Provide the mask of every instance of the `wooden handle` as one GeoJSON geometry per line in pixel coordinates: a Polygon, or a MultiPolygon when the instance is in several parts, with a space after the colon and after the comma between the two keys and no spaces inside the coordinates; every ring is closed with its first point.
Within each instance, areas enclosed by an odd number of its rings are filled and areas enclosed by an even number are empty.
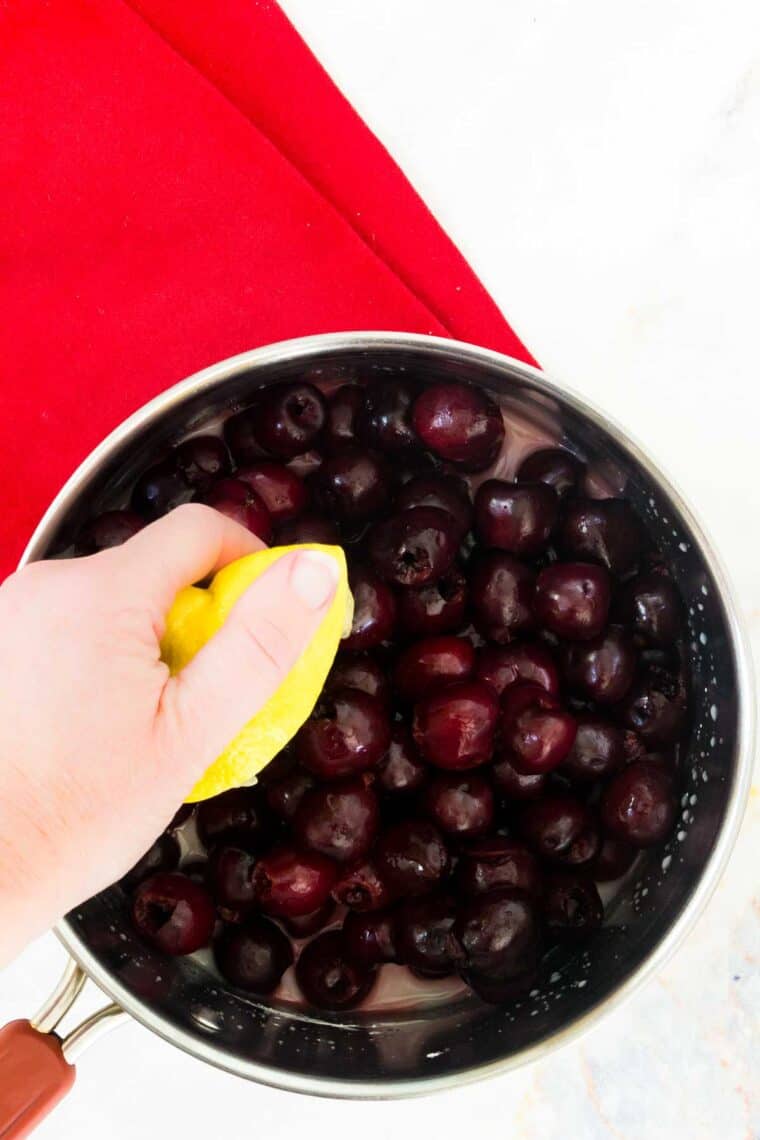
{"type": "Polygon", "coordinates": [[[38,1032],[26,1020],[17,1020],[0,1029],[0,1140],[17,1140],[28,1135],[74,1084],[76,1069],[64,1059],[60,1040],[52,1034],[38,1032]]]}

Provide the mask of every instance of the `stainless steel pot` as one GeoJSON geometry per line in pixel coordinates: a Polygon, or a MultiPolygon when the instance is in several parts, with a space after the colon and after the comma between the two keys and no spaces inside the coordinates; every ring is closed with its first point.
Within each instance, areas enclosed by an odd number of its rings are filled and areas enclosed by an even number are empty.
{"type": "Polygon", "coordinates": [[[690,510],[666,476],[619,425],[540,372],[494,352],[444,339],[392,333],[343,333],[294,340],[251,351],[203,370],[158,397],[121,425],[83,463],[50,506],[24,554],[25,563],[63,549],[88,514],[123,502],[138,471],[161,449],[247,401],[254,387],[296,376],[328,379],[380,376],[402,369],[428,380],[454,376],[494,390],[524,417],[566,438],[591,461],[619,479],[672,564],[689,612],[694,727],[688,748],[683,819],[677,833],[662,850],[654,851],[608,910],[607,923],[595,942],[580,953],[557,957],[531,996],[508,1008],[490,1007],[469,996],[448,1005],[391,1014],[320,1015],[247,998],[226,988],[194,960],[157,958],[135,939],[126,920],[121,892],[109,889],[61,920],[56,932],[75,960],[52,1004],[36,1024],[48,1031],[75,995],[86,972],[115,1003],[70,1039],[64,1049],[70,1057],[113,1016],[125,1011],[171,1043],[234,1074],[294,1091],[344,1097],[397,1097],[437,1090],[511,1069],[572,1040],[627,997],[672,954],[711,895],[736,838],[750,782],[753,719],[750,668],[736,611],[718,558],[690,510]]]}

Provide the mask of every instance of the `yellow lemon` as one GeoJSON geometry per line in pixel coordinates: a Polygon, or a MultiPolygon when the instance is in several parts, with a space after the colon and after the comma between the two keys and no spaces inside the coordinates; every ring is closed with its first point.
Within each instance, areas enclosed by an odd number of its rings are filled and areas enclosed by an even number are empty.
{"type": "Polygon", "coordinates": [[[165,633],[161,642],[161,656],[173,675],[181,670],[224,623],[236,601],[251,584],[276,561],[292,550],[312,549],[329,554],[340,565],[340,576],[334,599],[317,632],[277,691],[243,728],[198,781],[187,798],[187,802],[197,802],[250,782],[284,747],[311,713],[335,657],[341,637],[349,633],[353,611],[353,601],[348,585],[345,557],[341,547],[310,544],[266,549],[235,561],[217,573],[207,588],[189,587],[179,592],[167,616],[165,633]]]}

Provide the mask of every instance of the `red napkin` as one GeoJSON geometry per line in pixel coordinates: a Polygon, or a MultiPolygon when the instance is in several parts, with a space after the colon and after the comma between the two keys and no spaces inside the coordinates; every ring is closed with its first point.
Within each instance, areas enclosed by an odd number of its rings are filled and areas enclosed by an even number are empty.
{"type": "Polygon", "coordinates": [[[2,400],[0,578],[12,569],[46,504],[89,450],[126,415],[167,386],[211,362],[265,342],[322,331],[381,328],[428,332],[473,340],[533,362],[472,272],[391,159],[329,79],[275,3],[262,0],[52,0],[0,6],[0,388],[2,400]]]}

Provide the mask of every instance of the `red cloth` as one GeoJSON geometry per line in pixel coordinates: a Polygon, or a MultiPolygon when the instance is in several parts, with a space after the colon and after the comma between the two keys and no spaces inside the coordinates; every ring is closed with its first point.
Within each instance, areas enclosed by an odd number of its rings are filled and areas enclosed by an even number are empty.
{"type": "Polygon", "coordinates": [[[0,396],[2,400],[0,579],[13,567],[48,501],[89,450],[124,417],[159,391],[209,363],[262,343],[315,332],[379,328],[429,332],[472,340],[532,361],[486,292],[392,160],[329,79],[275,3],[263,0],[26,0],[0,8],[0,396]]]}

